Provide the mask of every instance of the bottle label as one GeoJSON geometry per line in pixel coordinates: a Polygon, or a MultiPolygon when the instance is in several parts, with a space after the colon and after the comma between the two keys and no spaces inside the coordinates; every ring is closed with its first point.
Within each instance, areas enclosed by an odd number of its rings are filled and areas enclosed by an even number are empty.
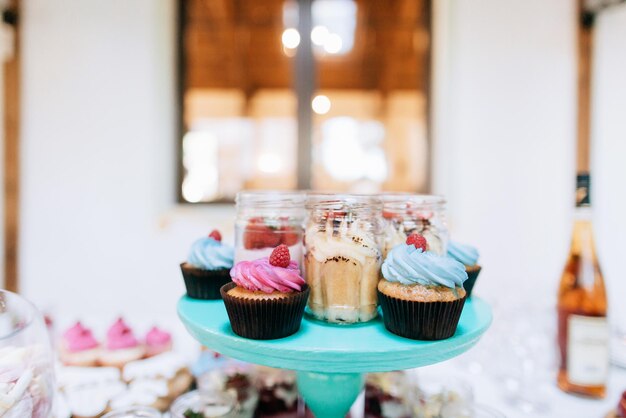
{"type": "Polygon", "coordinates": [[[568,376],[571,383],[576,385],[589,386],[602,385],[606,383],[609,365],[609,329],[606,317],[592,317],[571,314],[568,319],[567,366],[568,376]]]}
{"type": "Polygon", "coordinates": [[[576,199],[576,206],[581,207],[590,206],[590,177],[589,173],[579,173],[577,176],[576,199]]]}

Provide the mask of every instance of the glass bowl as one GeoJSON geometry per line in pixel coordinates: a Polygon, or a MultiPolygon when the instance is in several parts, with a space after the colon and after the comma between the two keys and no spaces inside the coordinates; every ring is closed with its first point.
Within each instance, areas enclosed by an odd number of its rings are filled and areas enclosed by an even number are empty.
{"type": "Polygon", "coordinates": [[[29,301],[14,293],[4,290],[0,290],[0,396],[2,400],[0,404],[0,415],[4,418],[46,418],[50,416],[54,392],[54,369],[52,349],[43,317],[39,311],[29,301]]]}

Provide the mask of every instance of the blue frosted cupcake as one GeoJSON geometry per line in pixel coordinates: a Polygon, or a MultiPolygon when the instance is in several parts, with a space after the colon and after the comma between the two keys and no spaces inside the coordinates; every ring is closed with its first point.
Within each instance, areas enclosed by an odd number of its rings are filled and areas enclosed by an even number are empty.
{"type": "Polygon", "coordinates": [[[230,270],[233,266],[234,248],[222,243],[220,231],[214,230],[208,237],[202,238],[194,242],[191,248],[187,261],[180,264],[187,291],[189,297],[197,299],[212,300],[221,298],[220,292],[220,288],[231,281],[230,274],[230,270]]]}
{"type": "Polygon", "coordinates": [[[463,264],[465,267],[468,277],[464,284],[465,289],[468,297],[471,297],[472,291],[482,267],[478,263],[479,253],[477,249],[469,245],[462,244],[455,242],[449,242],[448,246],[447,255],[457,261],[463,264]]]}
{"type": "Polygon", "coordinates": [[[419,340],[439,340],[451,337],[456,331],[466,297],[463,285],[468,276],[463,265],[453,259],[426,251],[427,245],[426,239],[418,234],[411,234],[405,243],[394,247],[389,253],[382,266],[383,279],[378,284],[379,302],[383,312],[383,318],[386,328],[392,333],[408,338],[419,340]]]}

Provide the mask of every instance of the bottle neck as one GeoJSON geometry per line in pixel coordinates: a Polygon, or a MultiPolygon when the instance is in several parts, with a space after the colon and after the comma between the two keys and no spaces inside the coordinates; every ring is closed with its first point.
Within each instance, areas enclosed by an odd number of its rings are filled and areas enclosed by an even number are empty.
{"type": "Polygon", "coordinates": [[[590,205],[586,205],[584,206],[576,206],[574,213],[574,221],[577,222],[581,221],[582,222],[590,222],[592,217],[592,210],[590,205]]]}
{"type": "Polygon", "coordinates": [[[571,248],[572,252],[580,256],[587,252],[586,258],[595,257],[595,248],[593,236],[593,230],[591,216],[591,209],[588,205],[583,207],[577,207],[575,211],[571,248]]]}

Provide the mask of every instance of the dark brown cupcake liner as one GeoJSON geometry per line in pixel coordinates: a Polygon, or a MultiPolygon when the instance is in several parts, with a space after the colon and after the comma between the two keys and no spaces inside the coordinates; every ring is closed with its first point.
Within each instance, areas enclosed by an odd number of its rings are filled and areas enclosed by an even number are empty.
{"type": "Polygon", "coordinates": [[[222,286],[232,281],[230,275],[230,269],[205,270],[194,267],[186,263],[181,263],[180,265],[188,296],[195,299],[210,300],[216,300],[221,299],[220,290],[222,286]]]}
{"type": "Polygon", "coordinates": [[[306,283],[301,292],[293,292],[281,299],[262,299],[242,298],[230,296],[227,292],[234,287],[236,283],[228,283],[221,288],[221,295],[227,311],[233,332],[241,337],[253,339],[264,340],[283,338],[293,334],[299,330],[310,290],[306,283]]]}
{"type": "Polygon", "coordinates": [[[472,266],[470,267],[466,266],[466,271],[468,275],[468,279],[462,284],[467,293],[467,297],[471,297],[472,291],[474,287],[479,274],[481,270],[481,266],[472,266]]]}
{"type": "Polygon", "coordinates": [[[418,340],[440,340],[448,338],[454,335],[459,321],[466,297],[451,302],[430,302],[408,301],[386,295],[378,290],[379,303],[383,312],[383,319],[385,326],[390,332],[403,337],[418,340]]]}

